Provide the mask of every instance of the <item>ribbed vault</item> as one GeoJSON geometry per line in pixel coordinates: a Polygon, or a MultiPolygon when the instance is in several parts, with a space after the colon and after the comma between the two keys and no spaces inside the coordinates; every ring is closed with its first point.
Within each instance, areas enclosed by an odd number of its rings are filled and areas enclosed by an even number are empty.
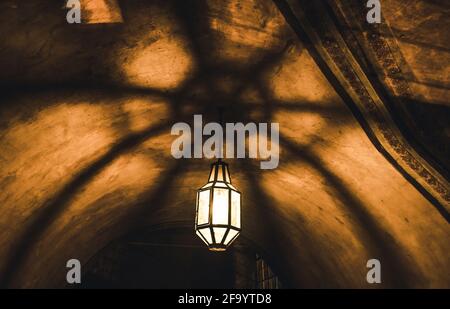
{"type": "Polygon", "coordinates": [[[64,285],[67,259],[76,258],[85,263],[102,248],[119,237],[149,226],[193,223],[196,189],[204,183],[210,162],[206,159],[176,160],[170,155],[170,126],[179,121],[193,122],[193,114],[204,114],[206,121],[215,119],[218,105],[225,105],[225,120],[232,122],[278,122],[280,126],[280,165],[276,170],[261,171],[255,159],[229,159],[233,180],[243,193],[243,237],[257,247],[289,287],[366,287],[366,261],[375,257],[383,262],[383,287],[449,287],[450,230],[445,212],[449,205],[436,200],[421,182],[394,164],[400,157],[389,158],[377,146],[354,109],[323,69],[326,63],[318,63],[311,41],[304,40],[286,19],[286,11],[270,1],[144,1],[119,1],[123,23],[68,25],[64,13],[53,1],[10,1],[0,4],[0,36],[5,38],[0,44],[0,79],[3,85],[0,109],[0,282],[8,287],[56,287],[64,285]]]}

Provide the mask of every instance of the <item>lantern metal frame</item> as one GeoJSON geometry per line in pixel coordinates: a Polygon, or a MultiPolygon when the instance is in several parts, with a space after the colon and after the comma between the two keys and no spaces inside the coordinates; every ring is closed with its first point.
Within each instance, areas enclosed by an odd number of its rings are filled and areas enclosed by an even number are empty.
{"type": "Polygon", "coordinates": [[[210,251],[225,251],[236,239],[240,234],[242,230],[242,193],[232,185],[229,171],[228,164],[220,159],[211,165],[211,169],[209,175],[208,182],[203,186],[197,190],[196,205],[195,228],[195,232],[205,243],[210,251]],[[214,189],[224,189],[228,190],[228,210],[227,215],[228,217],[227,224],[221,224],[213,223],[214,199],[214,189]],[[208,218],[208,222],[206,223],[198,224],[199,217],[200,197],[200,192],[209,191],[208,218]],[[239,194],[239,203],[238,218],[239,226],[233,225],[232,220],[232,202],[232,196],[233,192],[239,194]],[[226,228],[226,230],[220,241],[216,240],[216,233],[214,228],[226,228]],[[209,229],[210,237],[210,241],[202,234],[202,230],[209,229]],[[236,234],[230,239],[228,241],[228,236],[231,231],[235,231],[236,234]]]}

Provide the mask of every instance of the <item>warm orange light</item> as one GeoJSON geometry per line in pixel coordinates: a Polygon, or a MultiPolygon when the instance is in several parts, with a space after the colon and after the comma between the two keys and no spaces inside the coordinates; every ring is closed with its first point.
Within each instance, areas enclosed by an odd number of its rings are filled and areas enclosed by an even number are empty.
{"type": "Polygon", "coordinates": [[[122,23],[123,21],[122,15],[117,0],[82,0],[81,2],[82,14],[83,22],[87,24],[94,24],[117,23],[122,23]]]}

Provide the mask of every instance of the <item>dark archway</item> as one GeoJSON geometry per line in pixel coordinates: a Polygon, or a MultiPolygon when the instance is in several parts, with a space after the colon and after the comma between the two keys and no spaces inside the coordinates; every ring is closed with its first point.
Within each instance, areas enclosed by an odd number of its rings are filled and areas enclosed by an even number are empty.
{"type": "Polygon", "coordinates": [[[224,252],[210,252],[204,244],[196,237],[191,228],[181,227],[163,229],[129,234],[110,243],[91,258],[83,267],[82,281],[80,288],[178,288],[186,289],[199,288],[280,288],[281,284],[278,278],[262,258],[255,251],[247,240],[243,239],[224,252]]]}

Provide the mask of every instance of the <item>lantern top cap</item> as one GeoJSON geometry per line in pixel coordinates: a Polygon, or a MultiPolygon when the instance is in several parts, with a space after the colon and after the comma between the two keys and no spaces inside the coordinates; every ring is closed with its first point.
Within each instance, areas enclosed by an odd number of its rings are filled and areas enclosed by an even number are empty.
{"type": "Polygon", "coordinates": [[[224,182],[230,184],[231,184],[231,180],[228,168],[228,164],[223,161],[219,158],[217,161],[211,164],[211,168],[209,177],[208,182],[224,182]]]}

